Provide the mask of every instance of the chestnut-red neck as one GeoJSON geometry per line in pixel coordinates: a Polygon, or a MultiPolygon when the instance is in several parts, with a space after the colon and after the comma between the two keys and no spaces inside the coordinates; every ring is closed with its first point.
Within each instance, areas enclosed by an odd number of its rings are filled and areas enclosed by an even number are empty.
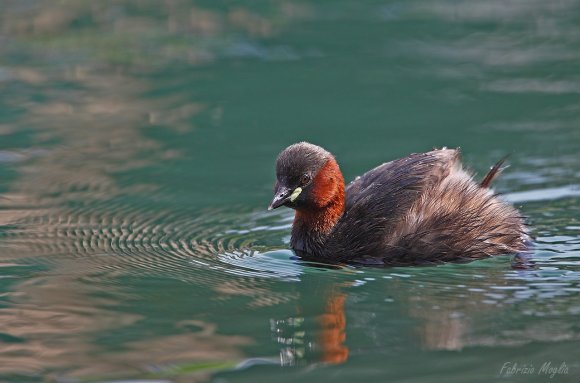
{"type": "Polygon", "coordinates": [[[293,225],[292,236],[292,245],[300,250],[308,252],[317,251],[323,244],[327,236],[343,214],[345,203],[345,191],[344,178],[336,161],[332,157],[319,171],[313,182],[313,187],[310,193],[310,204],[306,207],[302,209],[297,209],[293,225]]]}

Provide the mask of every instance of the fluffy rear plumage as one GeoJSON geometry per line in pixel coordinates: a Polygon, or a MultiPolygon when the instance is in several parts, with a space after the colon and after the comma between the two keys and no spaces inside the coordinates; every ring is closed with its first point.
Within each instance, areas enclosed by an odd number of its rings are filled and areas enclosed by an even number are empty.
{"type": "Polygon", "coordinates": [[[494,255],[522,252],[526,249],[526,238],[524,221],[515,208],[498,199],[488,187],[504,161],[499,162],[484,179],[484,186],[477,184],[461,166],[458,150],[444,149],[413,155],[381,165],[353,181],[346,189],[346,208],[344,214],[327,240],[325,256],[334,259],[358,259],[386,264],[417,264],[476,259],[494,255]]]}

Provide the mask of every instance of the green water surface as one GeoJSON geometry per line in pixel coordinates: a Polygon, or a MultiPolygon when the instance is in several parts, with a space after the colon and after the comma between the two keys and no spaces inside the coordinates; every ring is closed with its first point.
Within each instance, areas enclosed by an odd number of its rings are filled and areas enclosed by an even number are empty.
{"type": "Polygon", "coordinates": [[[231,382],[401,382],[580,381],[580,3],[572,1],[341,1],[27,1],[2,1],[0,15],[0,381],[108,382],[112,381],[231,382]],[[480,177],[498,159],[508,154],[510,165],[495,187],[527,217],[535,240],[534,269],[512,269],[509,257],[433,267],[385,268],[330,267],[299,261],[288,248],[292,210],[266,211],[273,190],[275,157],[285,146],[303,139],[323,146],[335,154],[348,181],[380,163],[411,153],[444,146],[462,148],[464,161],[480,177]]]}

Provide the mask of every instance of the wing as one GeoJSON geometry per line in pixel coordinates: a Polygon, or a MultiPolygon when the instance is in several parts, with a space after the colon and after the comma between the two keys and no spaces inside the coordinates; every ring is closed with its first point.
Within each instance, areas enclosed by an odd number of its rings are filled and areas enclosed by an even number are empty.
{"type": "Polygon", "coordinates": [[[350,259],[356,257],[381,253],[387,255],[388,251],[386,238],[391,236],[397,225],[418,198],[430,187],[438,183],[447,176],[458,162],[459,150],[443,149],[424,153],[413,154],[407,157],[383,164],[358,177],[346,187],[345,212],[331,233],[327,248],[333,249],[333,253],[327,256],[336,259],[350,259]]]}

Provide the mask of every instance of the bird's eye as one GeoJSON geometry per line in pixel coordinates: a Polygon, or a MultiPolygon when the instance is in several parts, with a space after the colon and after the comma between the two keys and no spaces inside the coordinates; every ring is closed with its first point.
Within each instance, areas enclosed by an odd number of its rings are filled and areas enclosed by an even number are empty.
{"type": "Polygon", "coordinates": [[[300,179],[300,182],[301,186],[305,186],[306,185],[310,182],[311,178],[308,174],[303,174],[300,179]]]}

